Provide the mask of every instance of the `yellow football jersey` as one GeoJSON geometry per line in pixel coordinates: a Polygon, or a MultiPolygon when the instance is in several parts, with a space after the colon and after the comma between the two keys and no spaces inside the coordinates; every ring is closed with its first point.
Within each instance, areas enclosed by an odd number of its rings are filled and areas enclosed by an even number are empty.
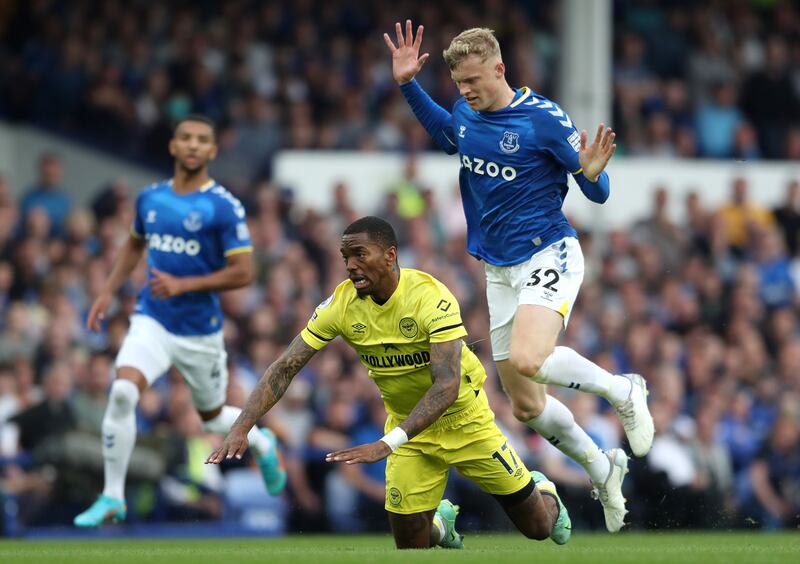
{"type": "MultiPolygon", "coordinates": [[[[400,275],[399,285],[387,302],[381,305],[374,302],[371,297],[359,298],[351,280],[346,280],[337,287],[332,295],[317,307],[301,336],[308,345],[319,350],[339,335],[355,349],[379,388],[388,413],[400,419],[405,419],[432,383],[430,369],[430,344],[450,341],[467,335],[461,318],[459,304],[446,286],[429,274],[417,270],[402,268],[400,275]]],[[[461,384],[458,398],[446,413],[455,413],[470,404],[486,378],[485,371],[479,360],[462,342],[461,367],[461,384]]]]}

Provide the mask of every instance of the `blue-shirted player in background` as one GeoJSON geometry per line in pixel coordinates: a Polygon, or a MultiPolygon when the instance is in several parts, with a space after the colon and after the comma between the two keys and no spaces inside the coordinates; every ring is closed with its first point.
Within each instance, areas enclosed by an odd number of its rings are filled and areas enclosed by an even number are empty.
{"type": "Polygon", "coordinates": [[[567,323],[584,274],[584,263],[576,232],[561,210],[568,189],[567,178],[571,174],[589,200],[602,204],[609,196],[609,180],[604,170],[615,149],[613,131],[600,124],[594,142],[587,147],[587,132],[578,132],[567,114],[555,103],[526,88],[514,89],[507,83],[499,45],[491,30],[474,28],[457,35],[443,55],[461,95],[450,113],[435,103],[414,79],[430,54],[419,55],[424,27],[420,26],[414,39],[411,21],[407,19],[404,33],[400,23],[396,24],[397,47],[386,33],[383,37],[392,54],[394,77],[416,116],[442,150],[461,156],[460,187],[468,228],[468,252],[485,262],[493,354],[504,389],[512,400],[514,415],[587,469],[603,507],[608,531],[617,532],[623,525],[626,512],[621,487],[629,460],[621,448],[603,452],[575,422],[572,413],[557,399],[546,394],[545,384],[553,384],[601,395],[613,405],[621,419],[633,454],[644,457],[653,443],[653,423],[647,405],[646,383],[640,375],[613,375],[567,347],[555,346],[558,336],[567,323]]]}
{"type": "MultiPolygon", "coordinates": [[[[228,377],[222,331],[223,319],[218,292],[250,285],[253,278],[252,247],[242,204],[208,175],[208,162],[216,156],[217,149],[213,122],[203,116],[191,115],[177,123],[169,149],[175,160],[174,178],[149,186],[138,197],[130,236],[120,252],[105,287],[92,306],[87,319],[87,326],[96,332],[116,292],[129,277],[147,249],[148,253],[148,279],[139,296],[129,330],[116,359],[117,376],[112,385],[107,409],[102,423],[105,490],[89,509],[76,517],[73,523],[80,527],[96,527],[107,521],[125,520],[126,512],[124,489],[128,463],[134,447],[136,432],[135,409],[141,392],[172,366],[177,368],[190,388],[193,401],[206,431],[227,434],[241,409],[225,405],[228,377]]],[[[285,487],[286,475],[279,462],[275,437],[270,430],[252,428],[248,434],[269,493],[277,496],[285,487]]]]}

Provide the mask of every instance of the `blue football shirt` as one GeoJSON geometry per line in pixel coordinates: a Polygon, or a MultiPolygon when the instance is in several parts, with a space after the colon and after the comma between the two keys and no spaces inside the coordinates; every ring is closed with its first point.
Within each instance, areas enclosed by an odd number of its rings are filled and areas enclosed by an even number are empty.
{"type": "MultiPolygon", "coordinates": [[[[178,277],[206,275],[225,267],[227,258],[235,253],[253,252],[243,205],[226,189],[212,180],[199,190],[188,194],[178,194],[173,190],[171,179],[151,185],[141,192],[136,202],[132,236],[146,239],[148,252],[148,282],[151,278],[151,267],[178,277]]],[[[217,292],[192,292],[166,299],[155,298],[146,284],[139,294],[135,311],[152,317],[173,334],[187,336],[212,334],[222,329],[223,316],[217,292]]]]}
{"type": "Polygon", "coordinates": [[[522,263],[548,245],[564,237],[578,235],[561,210],[568,190],[567,175],[572,174],[588,199],[601,203],[608,197],[608,177],[604,171],[595,183],[583,177],[579,161],[580,135],[569,117],[557,104],[525,88],[517,89],[511,104],[497,111],[475,111],[460,97],[450,113],[436,105],[414,80],[401,88],[416,116],[441,148],[451,154],[458,152],[461,163],[459,181],[468,230],[467,246],[469,253],[493,265],[508,266],[522,263]]]}

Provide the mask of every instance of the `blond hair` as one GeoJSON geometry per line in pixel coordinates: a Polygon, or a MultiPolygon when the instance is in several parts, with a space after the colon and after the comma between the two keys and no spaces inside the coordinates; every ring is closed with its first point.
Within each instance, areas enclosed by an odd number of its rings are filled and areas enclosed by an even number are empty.
{"type": "Polygon", "coordinates": [[[443,56],[446,63],[451,70],[455,69],[465,59],[471,55],[475,55],[481,58],[484,62],[491,57],[501,58],[500,47],[493,30],[486,28],[472,28],[462,32],[453,39],[447,49],[443,52],[443,56]]]}

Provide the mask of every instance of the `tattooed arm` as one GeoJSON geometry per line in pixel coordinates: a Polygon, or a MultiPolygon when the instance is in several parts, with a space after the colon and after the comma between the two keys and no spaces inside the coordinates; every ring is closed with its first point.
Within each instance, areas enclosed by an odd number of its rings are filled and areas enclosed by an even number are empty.
{"type": "MultiPolygon", "coordinates": [[[[439,419],[458,397],[461,375],[461,338],[443,343],[432,343],[430,349],[431,359],[430,366],[432,385],[418,402],[407,418],[399,425],[410,439],[439,419]]],[[[393,452],[387,442],[380,440],[375,442],[327,454],[326,462],[344,462],[348,464],[377,462],[393,452]]]]}
{"type": "Polygon", "coordinates": [[[285,392],[293,378],[317,351],[309,345],[298,335],[280,357],[269,366],[253,391],[250,395],[244,408],[232,426],[222,445],[209,456],[205,463],[219,463],[234,456],[240,459],[248,445],[247,434],[256,422],[278,402],[285,392]]]}
{"type": "Polygon", "coordinates": [[[461,338],[442,343],[432,343],[430,349],[431,358],[430,366],[432,385],[418,402],[407,418],[399,425],[406,433],[409,439],[418,434],[442,416],[458,397],[461,377],[461,338]]]}

